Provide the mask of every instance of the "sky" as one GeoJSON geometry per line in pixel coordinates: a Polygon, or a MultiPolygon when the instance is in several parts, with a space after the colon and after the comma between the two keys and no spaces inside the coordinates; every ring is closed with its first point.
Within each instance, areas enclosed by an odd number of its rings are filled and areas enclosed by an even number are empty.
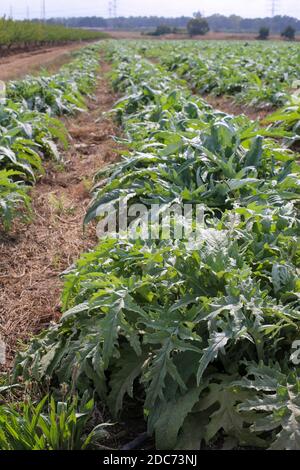
{"type": "MultiPolygon", "coordinates": [[[[196,11],[200,11],[207,15],[214,13],[219,13],[227,15],[236,14],[245,17],[256,17],[269,16],[271,0],[253,0],[249,1],[241,0],[144,0],[117,0],[118,8],[118,16],[133,16],[148,15],[171,16],[190,16],[196,11]]],[[[46,17],[71,16],[108,16],[108,6],[109,0],[62,0],[44,0],[46,4],[46,17]]],[[[0,16],[12,14],[15,19],[20,19],[28,17],[40,17],[42,0],[0,0],[0,16]]],[[[278,4],[278,13],[300,18],[300,0],[275,0],[278,4]]]]}

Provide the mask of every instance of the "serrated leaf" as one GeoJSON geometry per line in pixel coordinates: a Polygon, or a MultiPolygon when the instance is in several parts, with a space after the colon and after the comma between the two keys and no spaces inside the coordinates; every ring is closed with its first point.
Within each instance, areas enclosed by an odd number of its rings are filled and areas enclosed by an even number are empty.
{"type": "Polygon", "coordinates": [[[198,400],[201,392],[201,388],[193,388],[184,395],[179,397],[176,399],[162,405],[159,418],[154,426],[157,446],[161,450],[169,450],[175,448],[178,434],[185,420],[198,400]]]}
{"type": "Polygon", "coordinates": [[[197,383],[200,384],[203,375],[208,365],[216,359],[220,351],[224,350],[225,347],[232,336],[230,332],[224,331],[222,332],[213,332],[209,341],[209,346],[203,350],[203,355],[200,361],[198,370],[197,375],[197,383]]]}
{"type": "Polygon", "coordinates": [[[133,398],[133,386],[135,379],[141,375],[142,366],[146,358],[146,355],[138,356],[134,352],[128,348],[124,348],[122,358],[118,362],[118,369],[112,376],[110,383],[111,392],[108,397],[108,404],[112,413],[116,418],[122,409],[124,397],[127,393],[129,397],[133,398]]]}

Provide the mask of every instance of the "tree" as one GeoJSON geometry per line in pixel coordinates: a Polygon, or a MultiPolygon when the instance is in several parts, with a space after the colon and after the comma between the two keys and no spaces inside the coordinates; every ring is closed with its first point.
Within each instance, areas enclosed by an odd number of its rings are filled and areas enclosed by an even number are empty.
{"type": "Polygon", "coordinates": [[[194,13],[194,18],[189,21],[187,25],[187,29],[190,36],[201,35],[205,35],[209,30],[210,29],[208,23],[206,19],[202,17],[200,13],[196,13],[195,15],[194,13]]]}
{"type": "Polygon", "coordinates": [[[282,31],[281,36],[285,38],[286,39],[290,40],[294,40],[295,39],[295,35],[296,31],[292,26],[287,26],[283,32],[282,31]]]}
{"type": "Polygon", "coordinates": [[[154,35],[159,36],[169,34],[172,32],[171,26],[170,28],[168,25],[162,24],[160,25],[158,25],[155,32],[154,31],[154,35]]]}
{"type": "Polygon", "coordinates": [[[203,17],[202,13],[199,11],[195,12],[194,11],[193,16],[194,18],[198,18],[198,19],[203,17]]]}
{"type": "Polygon", "coordinates": [[[262,26],[259,31],[258,39],[261,40],[267,40],[269,38],[270,32],[269,28],[264,26],[262,26]]]}
{"type": "MultiPolygon", "coordinates": [[[[173,30],[170,26],[163,24],[161,24],[156,27],[155,31],[150,32],[146,33],[149,36],[161,36],[165,35],[170,34],[174,31],[174,27],[173,30]]],[[[141,34],[145,34],[145,33],[143,33],[141,34]]]]}

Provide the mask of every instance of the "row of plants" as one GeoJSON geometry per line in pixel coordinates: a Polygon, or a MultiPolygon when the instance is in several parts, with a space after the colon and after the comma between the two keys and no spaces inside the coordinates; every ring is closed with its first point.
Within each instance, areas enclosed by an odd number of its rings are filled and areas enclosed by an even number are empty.
{"type": "MultiPolygon", "coordinates": [[[[69,115],[85,110],[85,96],[91,93],[94,87],[99,66],[99,44],[85,48],[76,54],[76,58],[69,64],[64,66],[58,74],[50,76],[28,77],[24,80],[9,83],[7,90],[7,102],[1,106],[0,116],[2,139],[0,150],[4,169],[0,171],[0,212],[4,225],[8,227],[12,218],[24,203],[30,208],[30,199],[25,185],[31,184],[43,173],[42,160],[46,158],[53,158],[60,162],[62,158],[56,145],[58,141],[66,146],[68,143],[66,129],[57,117],[65,114],[69,115]]],[[[74,389],[64,383],[53,395],[45,383],[42,387],[30,380],[11,385],[10,378],[2,374],[0,378],[0,450],[71,450],[102,449],[102,443],[112,439],[109,429],[111,424],[99,420],[100,411],[94,401],[88,393],[83,393],[79,398],[74,389]]]]}
{"type": "Polygon", "coordinates": [[[8,83],[6,90],[6,98],[0,105],[0,222],[6,230],[11,226],[12,220],[16,217],[27,217],[30,204],[29,188],[43,173],[43,161],[47,159],[53,159],[61,163],[61,157],[57,144],[61,143],[65,148],[68,144],[66,129],[58,117],[66,114],[70,115],[85,109],[84,97],[91,92],[94,86],[99,65],[98,59],[100,46],[96,44],[85,48],[76,53],[76,57],[71,63],[66,65],[55,75],[35,77],[28,77],[22,80],[8,83]]]}
{"type": "Polygon", "coordinates": [[[153,44],[149,47],[136,43],[135,47],[144,55],[151,58],[156,57],[170,71],[187,80],[193,91],[203,95],[210,94],[218,96],[233,97],[236,102],[241,103],[250,108],[269,108],[272,113],[263,120],[263,126],[271,125],[273,129],[289,130],[292,134],[290,144],[299,141],[300,110],[299,91],[299,60],[300,50],[298,45],[289,45],[278,43],[270,45],[236,42],[225,43],[207,42],[204,45],[198,42],[187,46],[185,42],[178,41],[175,48],[168,42],[153,44]],[[274,112],[275,107],[280,109],[274,112]]]}
{"type": "Polygon", "coordinates": [[[299,144],[300,136],[300,100],[299,93],[294,93],[287,98],[285,105],[275,112],[268,116],[265,120],[265,124],[271,124],[273,129],[283,129],[291,132],[293,137],[293,142],[299,144]]]}
{"type": "Polygon", "coordinates": [[[47,44],[45,45],[64,43],[74,41],[96,40],[106,37],[106,35],[98,31],[94,31],[76,28],[69,28],[59,25],[51,25],[43,23],[28,21],[16,21],[4,18],[0,18],[0,49],[9,49],[13,47],[27,47],[47,44]]]}
{"type": "MultiPolygon", "coordinates": [[[[176,217],[171,215],[171,236],[138,237],[106,235],[92,252],[86,253],[66,275],[62,300],[64,313],[61,320],[32,341],[28,349],[17,357],[14,376],[41,383],[49,380],[54,393],[65,382],[81,395],[86,394],[106,404],[116,420],[131,403],[142,408],[150,436],[154,433],[157,449],[196,449],[207,444],[221,447],[252,446],[276,449],[299,449],[299,370],[292,344],[299,339],[300,314],[299,309],[299,193],[297,156],[287,149],[278,148],[276,141],[244,116],[236,117],[215,111],[201,99],[191,95],[185,84],[163,69],[138,56],[132,46],[108,43],[107,53],[113,69],[112,78],[113,88],[123,96],[115,106],[113,114],[123,130],[122,144],[129,146],[121,161],[96,175],[94,198],[87,212],[85,223],[89,222],[125,200],[131,209],[138,203],[149,208],[158,203],[160,216],[177,204],[201,205],[205,216],[194,240],[187,237],[176,238],[172,232],[176,217]]],[[[141,228],[152,224],[138,216],[135,221],[141,228]]]]}
{"type": "MultiPolygon", "coordinates": [[[[202,94],[212,93],[218,96],[223,95],[234,96],[237,101],[251,106],[270,107],[284,105],[293,87],[298,88],[299,68],[299,58],[300,50],[297,44],[293,45],[280,43],[264,44],[233,42],[225,42],[220,44],[216,42],[210,42],[203,45],[196,42],[187,45],[183,42],[178,42],[176,49],[167,43],[161,44],[159,48],[153,46],[153,54],[159,54],[164,64],[172,71],[176,71],[181,77],[186,78],[197,92],[202,94]]],[[[151,49],[147,48],[147,53],[151,55],[151,49]]]]}
{"type": "Polygon", "coordinates": [[[39,401],[28,395],[13,395],[9,387],[0,387],[0,393],[5,396],[10,393],[11,406],[4,405],[0,406],[0,450],[72,450],[100,449],[100,442],[104,441],[110,437],[108,423],[94,424],[94,414],[95,406],[93,400],[82,397],[79,403],[77,395],[67,397],[62,394],[55,397],[46,395],[39,401]]]}

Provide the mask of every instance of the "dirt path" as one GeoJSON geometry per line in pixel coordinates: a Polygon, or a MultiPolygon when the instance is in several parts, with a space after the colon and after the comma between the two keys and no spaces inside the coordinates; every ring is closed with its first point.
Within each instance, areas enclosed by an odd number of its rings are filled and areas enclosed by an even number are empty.
{"type": "MultiPolygon", "coordinates": [[[[0,238],[0,334],[7,344],[8,365],[14,355],[18,342],[26,340],[29,336],[47,326],[51,320],[59,319],[60,313],[59,305],[62,282],[58,275],[70,266],[82,252],[96,244],[95,228],[89,227],[83,235],[82,222],[86,208],[90,200],[89,190],[96,171],[117,158],[116,145],[110,136],[117,132],[111,121],[102,116],[102,112],[110,110],[115,100],[109,88],[106,80],[102,78],[97,89],[95,100],[89,102],[89,111],[66,123],[72,138],[70,149],[65,153],[66,168],[60,170],[49,164],[46,169],[46,174],[35,187],[32,192],[33,204],[33,221],[26,225],[19,223],[9,236],[0,238]]],[[[107,71],[107,66],[103,64],[101,72],[102,77],[107,71]]]]}
{"type": "Polygon", "coordinates": [[[30,52],[25,52],[6,57],[0,58],[0,80],[6,81],[8,80],[20,78],[32,72],[40,70],[42,68],[46,68],[54,72],[62,65],[70,60],[72,52],[85,46],[87,44],[81,43],[79,43],[51,48],[40,49],[30,52]]]}

